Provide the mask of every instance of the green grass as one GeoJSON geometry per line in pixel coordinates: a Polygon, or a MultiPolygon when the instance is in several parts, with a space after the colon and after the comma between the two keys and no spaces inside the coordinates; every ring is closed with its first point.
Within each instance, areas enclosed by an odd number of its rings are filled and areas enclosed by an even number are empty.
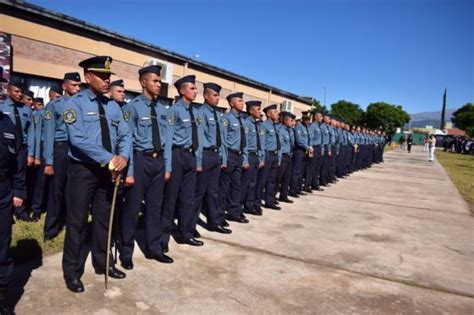
{"type": "Polygon", "coordinates": [[[40,249],[43,255],[49,255],[61,251],[63,247],[64,237],[64,229],[54,240],[45,242],[44,243],[43,236],[44,218],[44,213],[40,221],[31,223],[22,221],[17,221],[13,226],[12,244],[11,245],[12,255],[18,260],[26,260],[33,254],[29,251],[35,248],[40,249]]]}
{"type": "Polygon", "coordinates": [[[436,155],[437,159],[444,168],[458,189],[465,200],[469,203],[472,213],[474,213],[474,165],[474,157],[469,155],[465,155],[437,150],[436,155]]]}

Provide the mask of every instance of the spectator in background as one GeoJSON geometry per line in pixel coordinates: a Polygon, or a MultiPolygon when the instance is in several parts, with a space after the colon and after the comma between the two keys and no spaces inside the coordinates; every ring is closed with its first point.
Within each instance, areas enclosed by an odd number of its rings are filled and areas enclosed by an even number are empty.
{"type": "Polygon", "coordinates": [[[408,153],[411,153],[411,149],[413,141],[413,139],[411,135],[408,135],[406,142],[407,142],[407,149],[408,153]]]}
{"type": "Polygon", "coordinates": [[[429,137],[427,136],[425,136],[423,141],[424,143],[423,152],[427,152],[429,148],[429,137]]]}
{"type": "Polygon", "coordinates": [[[405,137],[406,136],[402,135],[400,137],[399,143],[400,141],[400,147],[403,151],[405,149],[404,147],[405,141],[405,137]]]}
{"type": "Polygon", "coordinates": [[[432,162],[434,161],[434,156],[436,141],[436,139],[432,133],[429,137],[429,161],[432,162]]]}

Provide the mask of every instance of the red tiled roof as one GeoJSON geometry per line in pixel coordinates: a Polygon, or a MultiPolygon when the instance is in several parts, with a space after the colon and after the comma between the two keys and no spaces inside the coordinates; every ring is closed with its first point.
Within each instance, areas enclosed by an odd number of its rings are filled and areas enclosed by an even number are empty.
{"type": "Polygon", "coordinates": [[[447,134],[447,135],[458,136],[463,136],[465,135],[465,131],[461,130],[457,128],[448,128],[447,130],[446,128],[447,134]]]}

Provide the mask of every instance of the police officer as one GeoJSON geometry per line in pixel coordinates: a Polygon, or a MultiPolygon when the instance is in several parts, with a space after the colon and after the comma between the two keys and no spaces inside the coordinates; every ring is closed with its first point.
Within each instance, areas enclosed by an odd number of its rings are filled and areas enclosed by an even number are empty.
{"type": "Polygon", "coordinates": [[[57,91],[62,95],[58,98],[49,102],[45,107],[43,119],[44,127],[44,150],[43,152],[45,165],[44,174],[51,177],[48,183],[48,191],[46,215],[44,229],[44,240],[50,240],[56,237],[64,224],[66,215],[65,197],[64,197],[67,175],[67,170],[69,165],[68,146],[68,137],[66,123],[65,125],[63,114],[66,110],[66,103],[69,99],[80,91],[81,78],[79,73],[74,72],[64,74],[61,88],[57,91]]]}
{"type": "Polygon", "coordinates": [[[299,195],[306,195],[306,193],[302,191],[303,181],[308,182],[309,180],[308,176],[310,173],[307,169],[309,159],[313,156],[312,135],[312,129],[310,128],[311,118],[311,114],[309,111],[301,112],[302,116],[301,121],[297,123],[294,129],[295,133],[295,146],[292,161],[293,168],[292,169],[292,179],[291,179],[289,196],[299,199],[299,195]]]}
{"type": "Polygon", "coordinates": [[[281,160],[281,147],[280,138],[277,131],[278,115],[277,105],[275,103],[264,108],[264,112],[267,118],[262,125],[265,131],[265,139],[264,143],[265,153],[265,160],[264,165],[259,171],[257,183],[257,192],[256,197],[258,202],[265,201],[264,207],[271,209],[278,210],[282,209],[276,204],[276,180],[278,167],[281,160]]]}
{"type": "Polygon", "coordinates": [[[126,104],[125,99],[125,90],[124,81],[121,79],[110,82],[109,90],[107,94],[110,98],[116,101],[121,107],[125,105],[126,104]]]}
{"type": "Polygon", "coordinates": [[[50,87],[50,89],[48,93],[49,100],[50,102],[62,96],[63,92],[63,91],[62,87],[56,84],[54,84],[54,85],[50,87]]]}
{"type": "Polygon", "coordinates": [[[161,89],[161,67],[157,65],[151,65],[139,70],[139,81],[142,87],[142,93],[122,108],[125,120],[128,124],[132,134],[133,146],[133,154],[124,185],[131,186],[126,192],[123,206],[120,216],[120,258],[122,267],[128,270],[133,269],[133,256],[135,237],[139,215],[142,205],[142,199],[145,203],[144,210],[146,245],[146,251],[145,255],[149,258],[165,263],[173,263],[172,259],[164,254],[160,241],[159,227],[161,219],[163,196],[165,181],[165,164],[171,165],[171,143],[167,143],[166,138],[170,128],[167,121],[168,107],[157,100],[161,89]]]}
{"type": "Polygon", "coordinates": [[[32,91],[26,90],[28,91],[24,91],[21,101],[24,105],[33,110],[34,108],[34,94],[32,91]]]}
{"type": "Polygon", "coordinates": [[[319,182],[320,186],[329,186],[329,172],[331,153],[329,127],[326,122],[329,121],[329,117],[327,118],[321,114],[320,118],[318,120],[319,126],[321,130],[321,134],[322,138],[321,142],[322,144],[322,162],[320,174],[320,180],[319,182]]]}
{"type": "Polygon", "coordinates": [[[29,174],[30,175],[28,181],[31,186],[28,192],[32,214],[31,219],[36,222],[40,219],[43,208],[45,187],[45,179],[44,170],[45,166],[43,158],[43,154],[44,126],[43,122],[44,116],[44,102],[43,98],[34,98],[34,107],[33,120],[35,128],[34,139],[35,137],[35,142],[34,167],[29,174]]]}
{"type": "Polygon", "coordinates": [[[64,276],[68,289],[76,293],[84,291],[84,287],[80,279],[84,271],[85,259],[80,255],[84,253],[85,240],[90,204],[92,215],[92,264],[97,274],[105,274],[107,267],[110,278],[119,279],[125,278],[125,274],[113,265],[113,258],[110,266],[106,266],[107,244],[107,234],[113,186],[113,180],[118,180],[118,175],[127,165],[132,145],[129,129],[124,119],[119,105],[114,101],[104,96],[109,87],[111,71],[110,66],[113,58],[106,56],[96,56],[83,61],[79,64],[84,70],[85,81],[89,84],[89,88],[85,89],[68,100],[65,106],[64,119],[69,137],[70,163],[68,169],[66,199],[67,210],[66,229],[63,256],[63,268],[64,276]]]}
{"type": "Polygon", "coordinates": [[[178,219],[178,227],[174,237],[177,242],[181,244],[187,244],[193,246],[202,246],[203,242],[198,240],[193,237],[195,220],[194,211],[194,197],[196,186],[196,171],[202,171],[202,167],[196,159],[200,149],[199,132],[199,114],[198,110],[192,103],[195,99],[197,95],[197,90],[195,82],[196,76],[190,75],[177,80],[174,84],[179,94],[179,98],[175,104],[169,109],[168,120],[169,130],[166,142],[172,146],[172,158],[171,163],[167,163],[166,168],[166,177],[170,178],[165,186],[165,195],[162,218],[160,226],[160,241],[162,248],[167,249],[175,212],[178,219]]]}
{"type": "Polygon", "coordinates": [[[245,126],[247,131],[246,135],[247,143],[247,149],[244,155],[244,165],[249,165],[248,169],[243,169],[241,180],[242,186],[241,202],[244,209],[244,213],[255,215],[262,215],[260,204],[256,198],[256,185],[258,172],[264,165],[265,157],[265,153],[263,145],[265,140],[263,128],[261,126],[261,102],[259,101],[254,100],[246,102],[246,110],[249,116],[245,120],[245,126]]]}
{"type": "Polygon", "coordinates": [[[293,132],[293,128],[294,120],[296,116],[289,112],[284,111],[280,113],[281,124],[279,124],[278,133],[280,138],[281,148],[281,163],[279,164],[277,176],[277,189],[279,192],[279,202],[292,203],[294,202],[288,198],[289,188],[292,170],[292,158],[293,148],[295,144],[295,140],[293,132]]]}
{"type": "Polygon", "coordinates": [[[311,125],[313,135],[311,143],[313,148],[313,158],[311,185],[311,190],[324,191],[320,186],[320,174],[323,156],[322,139],[322,132],[320,126],[324,115],[320,112],[316,112],[313,117],[313,121],[311,125]]]}
{"type": "MultiPolygon", "coordinates": [[[[0,111],[0,314],[14,314],[7,307],[7,289],[11,276],[13,268],[13,263],[9,253],[10,244],[12,235],[12,207],[17,207],[21,206],[26,197],[25,178],[21,171],[21,168],[16,157],[18,146],[16,139],[17,132],[15,126],[7,115],[0,111]]],[[[2,83],[7,81],[1,75],[0,79],[2,83]]]]}
{"type": "MultiPolygon", "coordinates": [[[[11,79],[8,85],[7,92],[8,97],[0,103],[0,109],[4,114],[8,116],[15,126],[15,138],[17,151],[18,166],[21,178],[26,182],[26,168],[27,164],[32,165],[34,161],[34,125],[32,119],[32,109],[21,102],[22,99],[23,83],[20,79],[11,79]]],[[[26,211],[24,203],[15,209],[15,215],[18,220],[31,221],[31,219],[26,211]]]]}
{"type": "Polygon", "coordinates": [[[221,86],[215,83],[205,83],[203,96],[205,101],[203,105],[199,108],[199,115],[202,119],[201,129],[202,133],[201,141],[202,149],[197,159],[201,159],[202,170],[197,176],[194,205],[194,227],[196,227],[201,209],[205,204],[205,211],[207,222],[206,226],[208,230],[225,234],[229,234],[233,231],[224,227],[223,223],[224,214],[219,205],[219,178],[221,173],[221,169],[225,168],[227,164],[227,152],[225,148],[223,140],[224,136],[222,120],[216,107],[219,102],[221,86]]]}
{"type": "Polygon", "coordinates": [[[227,161],[227,167],[221,174],[219,185],[219,189],[221,194],[220,205],[222,209],[227,211],[227,220],[242,223],[249,223],[243,212],[241,205],[241,179],[242,169],[246,170],[250,167],[248,163],[244,163],[244,157],[247,153],[247,148],[246,129],[242,113],[244,104],[243,97],[243,93],[237,92],[228,95],[226,98],[231,108],[229,112],[225,114],[223,119],[224,139],[224,144],[226,148],[228,156],[227,161]]]}

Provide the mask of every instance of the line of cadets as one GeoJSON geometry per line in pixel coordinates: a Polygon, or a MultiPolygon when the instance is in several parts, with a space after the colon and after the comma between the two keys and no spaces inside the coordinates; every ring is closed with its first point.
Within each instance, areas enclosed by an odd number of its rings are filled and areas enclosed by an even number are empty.
{"type": "MultiPolygon", "coordinates": [[[[319,113],[303,112],[301,121],[296,122],[293,113],[279,112],[276,103],[263,108],[266,119],[262,120],[261,101],[244,101],[243,93],[232,93],[226,97],[231,109],[227,113],[218,106],[221,87],[214,83],[204,83],[204,104],[196,104],[197,91],[194,75],[185,76],[174,83],[179,97],[173,106],[167,106],[158,100],[161,87],[161,66],[151,65],[139,70],[138,77],[143,92],[127,104],[124,100],[125,92],[123,80],[110,82],[112,57],[98,56],[80,62],[88,88],[80,91],[81,78],[78,73],[65,73],[62,88],[50,91],[51,100],[43,110],[41,99],[34,99],[34,113],[30,108],[28,90],[22,98],[22,82],[13,80],[9,83],[7,100],[0,104],[0,111],[12,120],[15,130],[19,178],[28,178],[31,217],[26,209],[25,194],[17,193],[15,213],[18,220],[39,220],[42,208],[46,209],[44,240],[52,240],[66,226],[63,260],[63,272],[67,287],[74,292],[84,292],[81,280],[85,263],[84,247],[89,214],[92,213],[92,263],[97,275],[106,272],[106,243],[113,182],[123,176],[124,188],[119,195],[116,241],[122,267],[127,270],[133,269],[133,257],[139,214],[143,213],[145,232],[145,257],[164,263],[172,263],[173,259],[167,255],[170,235],[180,244],[202,246],[196,226],[200,225],[211,231],[230,234],[229,221],[245,224],[249,222],[245,214],[262,215],[262,207],[280,211],[279,202],[293,203],[289,197],[298,198],[337,181],[353,172],[383,161],[384,134],[359,127],[352,129],[340,119],[319,113]],[[27,174],[26,165],[36,165],[27,174]],[[205,222],[199,218],[202,212],[205,222]]],[[[109,276],[118,280],[126,276],[110,259],[109,276]]],[[[0,259],[0,265],[8,265],[12,262],[5,254],[0,259]]],[[[8,283],[9,274],[2,278],[8,283]]]]}

